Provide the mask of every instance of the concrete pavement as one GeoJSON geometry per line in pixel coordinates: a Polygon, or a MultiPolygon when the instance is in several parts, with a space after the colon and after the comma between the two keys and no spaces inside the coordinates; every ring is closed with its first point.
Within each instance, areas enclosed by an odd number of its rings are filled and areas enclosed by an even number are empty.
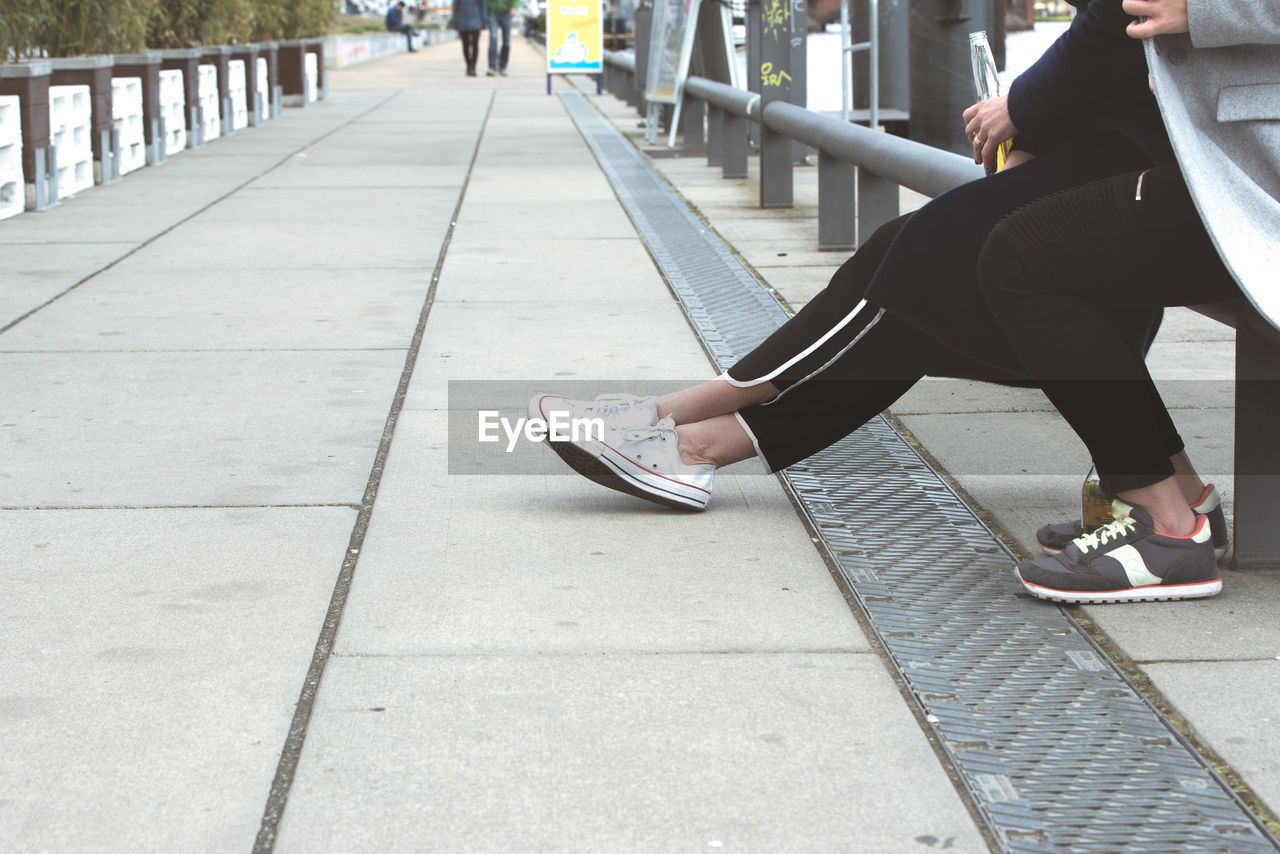
{"type": "MultiPolygon", "coordinates": [[[[546,449],[524,446],[483,474],[460,475],[449,426],[468,423],[496,387],[670,383],[711,377],[709,362],[558,99],[544,95],[541,57],[517,40],[510,77],[467,79],[453,44],[330,73],[331,99],[190,152],[49,210],[0,223],[0,508],[2,596],[0,845],[7,850],[244,850],[273,843],[278,851],[429,850],[984,850],[988,843],[894,676],[839,590],[778,483],[748,463],[720,473],[708,514],[668,514],[563,473],[546,449]]],[[[1280,740],[1273,710],[1280,695],[1280,573],[1229,574],[1223,596],[1211,601],[1086,611],[1267,804],[1280,804],[1280,740]]],[[[1021,547],[1029,524],[1069,513],[1084,463],[1042,399],[978,385],[928,385],[904,400],[898,418],[1021,547]],[[1027,437],[1030,472],[1009,472],[1009,436],[1027,437]]],[[[800,206],[783,217],[752,207],[750,181],[727,182],[693,157],[657,161],[674,184],[791,304],[803,303],[844,257],[816,251],[816,194],[801,173],[800,206]]],[[[1161,346],[1170,367],[1222,362],[1224,331],[1187,318],[1161,346]]],[[[1191,393],[1178,417],[1218,444],[1229,408],[1200,409],[1191,393]]],[[[598,105],[634,135],[634,115],[606,95],[598,105]]],[[[1220,454],[1205,469],[1231,470],[1220,454]]]]}

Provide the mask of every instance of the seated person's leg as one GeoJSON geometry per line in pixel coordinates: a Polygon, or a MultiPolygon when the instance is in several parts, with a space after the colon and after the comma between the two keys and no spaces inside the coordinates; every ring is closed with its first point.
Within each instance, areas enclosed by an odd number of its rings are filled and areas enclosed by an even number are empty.
{"type": "Polygon", "coordinates": [[[1135,198],[1139,173],[1096,182],[1035,203],[1011,215],[992,232],[979,260],[983,291],[992,312],[1031,378],[1036,380],[1089,449],[1102,479],[1101,488],[1137,508],[1123,517],[1138,524],[1101,537],[1079,539],[1054,563],[1043,561],[1019,569],[1031,592],[1068,601],[1209,596],[1219,588],[1206,521],[1192,513],[1189,503],[1200,498],[1187,493],[1204,488],[1185,459],[1181,441],[1141,356],[1114,321],[1116,312],[1145,307],[1191,304],[1225,298],[1237,291],[1205,233],[1175,165],[1146,171],[1141,198],[1135,198]],[[1133,544],[1139,557],[1126,564],[1110,557],[1117,549],[1133,544]],[[1180,478],[1174,460],[1184,463],[1180,478]]]}

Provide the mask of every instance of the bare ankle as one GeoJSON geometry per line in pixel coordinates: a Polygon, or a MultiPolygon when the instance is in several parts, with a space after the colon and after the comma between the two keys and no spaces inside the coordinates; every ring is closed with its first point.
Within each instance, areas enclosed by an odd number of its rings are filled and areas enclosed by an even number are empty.
{"type": "Polygon", "coordinates": [[[705,442],[700,441],[694,436],[688,435],[688,431],[678,431],[679,438],[678,451],[682,462],[686,465],[692,466],[709,464],[719,466],[718,461],[712,458],[711,450],[705,442]]]}

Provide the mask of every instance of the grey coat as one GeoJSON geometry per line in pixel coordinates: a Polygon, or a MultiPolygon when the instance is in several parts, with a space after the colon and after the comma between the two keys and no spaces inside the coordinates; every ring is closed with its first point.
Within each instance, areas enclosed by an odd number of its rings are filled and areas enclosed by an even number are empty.
{"type": "Polygon", "coordinates": [[[453,0],[451,21],[449,26],[460,32],[473,31],[485,29],[487,22],[487,7],[486,0],[453,0]]]}
{"type": "Polygon", "coordinates": [[[1274,326],[1280,328],[1280,0],[1188,0],[1189,34],[1159,36],[1147,41],[1147,57],[1159,105],[1182,171],[1212,240],[1246,297],[1274,326]]]}

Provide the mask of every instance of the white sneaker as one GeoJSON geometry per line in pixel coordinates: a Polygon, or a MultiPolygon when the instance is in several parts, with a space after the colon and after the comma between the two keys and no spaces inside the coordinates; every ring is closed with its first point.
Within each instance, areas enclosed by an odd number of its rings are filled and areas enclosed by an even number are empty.
{"type": "Polygon", "coordinates": [[[569,465],[585,477],[607,487],[661,504],[682,509],[703,510],[709,501],[715,470],[715,465],[686,465],[680,458],[674,420],[668,416],[652,426],[627,429],[607,434],[602,441],[553,441],[549,444],[569,465]]]}
{"type": "Polygon", "coordinates": [[[564,425],[558,427],[559,435],[570,436],[572,422],[600,421],[604,431],[591,431],[597,436],[623,430],[652,426],[658,422],[656,398],[652,396],[644,397],[622,393],[603,394],[591,401],[570,399],[556,394],[536,394],[529,405],[529,417],[540,419],[551,425],[564,425]]]}

